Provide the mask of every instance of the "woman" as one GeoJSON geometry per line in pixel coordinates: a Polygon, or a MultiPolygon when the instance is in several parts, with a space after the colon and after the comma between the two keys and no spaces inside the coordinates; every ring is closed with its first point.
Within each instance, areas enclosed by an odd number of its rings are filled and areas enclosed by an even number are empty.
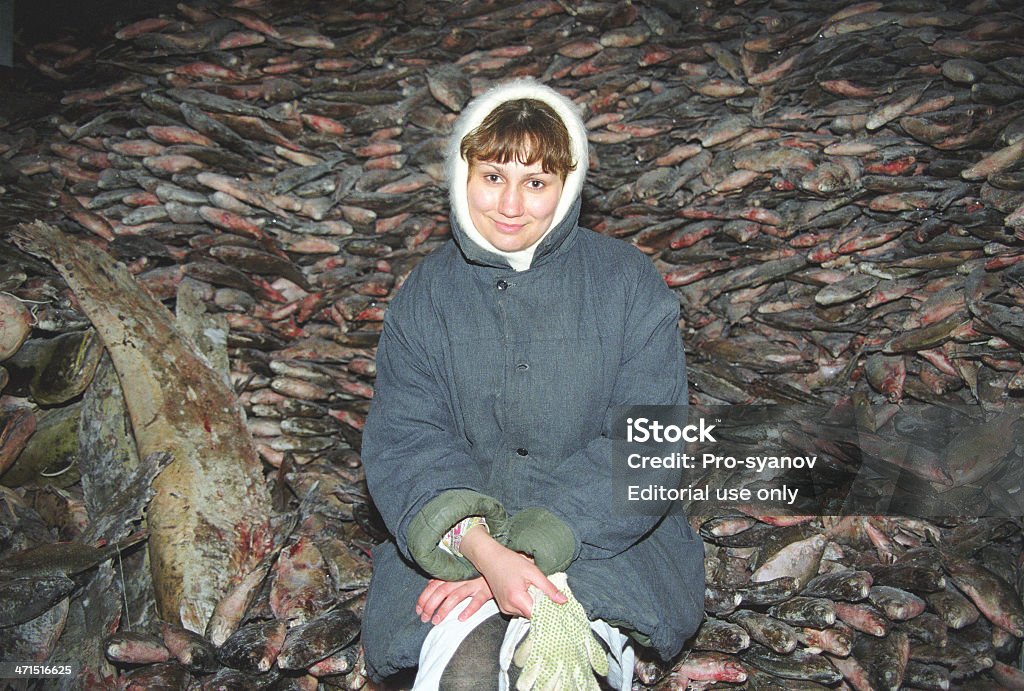
{"type": "Polygon", "coordinates": [[[453,239],[417,265],[389,307],[377,355],[378,372],[374,402],[364,432],[363,458],[370,491],[394,539],[374,551],[374,572],[364,616],[363,641],[369,673],[378,679],[420,664],[417,687],[459,688],[459,677],[469,677],[475,689],[497,688],[497,652],[510,617],[530,617],[536,592],[562,603],[567,599],[546,576],[565,571],[572,593],[600,632],[611,657],[628,669],[616,685],[630,688],[631,658],[623,657],[619,630],[668,659],[678,653],[703,613],[703,549],[682,516],[630,515],[609,510],[613,405],[686,405],[685,361],[678,330],[678,302],[649,260],[632,246],[578,227],[580,200],[588,159],[586,131],[574,105],[554,90],[528,79],[496,86],[472,102],[458,119],[447,156],[453,239]]]}

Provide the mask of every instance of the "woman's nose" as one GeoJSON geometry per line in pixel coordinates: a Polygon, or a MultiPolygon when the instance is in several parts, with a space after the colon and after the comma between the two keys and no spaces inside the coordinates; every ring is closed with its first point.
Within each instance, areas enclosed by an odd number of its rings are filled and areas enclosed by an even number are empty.
{"type": "Polygon", "coordinates": [[[523,213],[523,201],[521,191],[514,185],[506,185],[501,194],[499,201],[499,210],[505,217],[517,217],[523,213]]]}

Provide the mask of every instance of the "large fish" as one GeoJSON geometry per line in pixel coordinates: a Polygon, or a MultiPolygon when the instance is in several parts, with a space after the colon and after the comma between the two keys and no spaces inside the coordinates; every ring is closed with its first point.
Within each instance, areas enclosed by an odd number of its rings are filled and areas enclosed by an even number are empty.
{"type": "Polygon", "coordinates": [[[11,237],[25,250],[49,259],[68,283],[108,349],[121,381],[140,456],[155,452],[168,452],[173,459],[154,481],[155,494],[147,511],[150,559],[159,612],[164,619],[202,633],[217,602],[225,593],[233,576],[250,572],[270,546],[270,500],[254,443],[245,426],[238,402],[219,376],[175,329],[172,315],[137,284],[128,272],[108,255],[85,243],[77,242],[40,221],[11,231],[11,237]]]}

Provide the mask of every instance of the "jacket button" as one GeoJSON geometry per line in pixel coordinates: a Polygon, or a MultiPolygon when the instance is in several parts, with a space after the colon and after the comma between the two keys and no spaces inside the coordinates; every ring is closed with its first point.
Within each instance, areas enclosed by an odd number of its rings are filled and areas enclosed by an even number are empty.
{"type": "Polygon", "coordinates": [[[525,371],[529,369],[529,364],[525,363],[520,363],[516,365],[516,369],[517,369],[521,371],[525,371]]]}
{"type": "Polygon", "coordinates": [[[516,451],[516,453],[520,456],[524,457],[528,455],[528,450],[525,448],[519,447],[516,451]]]}
{"type": "Polygon", "coordinates": [[[496,284],[496,286],[497,290],[502,291],[506,290],[508,287],[508,283],[504,280],[498,280],[496,284]]]}

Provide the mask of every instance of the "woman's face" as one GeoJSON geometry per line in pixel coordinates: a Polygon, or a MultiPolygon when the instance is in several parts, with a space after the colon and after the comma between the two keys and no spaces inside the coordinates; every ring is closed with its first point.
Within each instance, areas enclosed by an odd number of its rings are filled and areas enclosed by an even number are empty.
{"type": "Polygon", "coordinates": [[[473,161],[470,165],[467,197],[471,220],[483,237],[499,250],[512,252],[524,249],[535,243],[550,228],[564,183],[557,175],[544,172],[540,161],[527,166],[514,160],[503,164],[484,161],[473,161]]]}

